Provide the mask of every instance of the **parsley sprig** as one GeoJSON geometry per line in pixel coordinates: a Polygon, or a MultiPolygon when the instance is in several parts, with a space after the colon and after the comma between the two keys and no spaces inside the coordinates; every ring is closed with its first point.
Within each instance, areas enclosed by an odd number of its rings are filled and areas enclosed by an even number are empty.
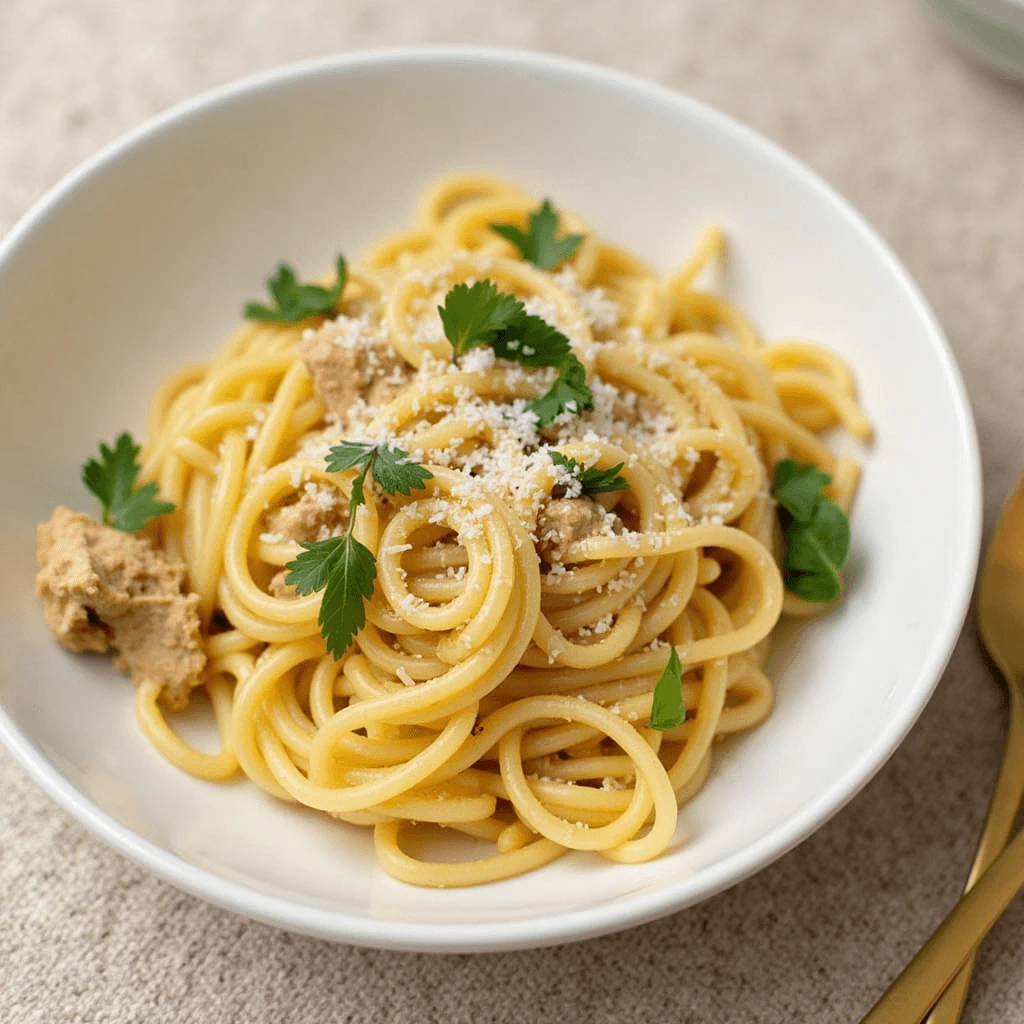
{"type": "Polygon", "coordinates": [[[625,464],[621,463],[605,470],[594,467],[587,468],[580,462],[557,451],[550,451],[549,456],[554,463],[566,469],[582,486],[582,493],[590,495],[627,489],[629,485],[625,479],[619,475],[625,464]]]}
{"type": "Polygon", "coordinates": [[[339,255],[336,262],[337,282],[333,288],[325,288],[319,285],[298,283],[293,267],[283,263],[279,265],[274,275],[267,282],[267,288],[276,306],[270,307],[257,302],[248,302],[244,308],[244,315],[247,319],[277,323],[297,323],[312,316],[329,312],[339,301],[347,281],[347,265],[343,256],[339,255]]]}
{"type": "Polygon", "coordinates": [[[365,484],[368,473],[387,494],[400,493],[407,496],[415,489],[421,489],[433,475],[428,469],[411,461],[407,453],[394,446],[346,441],[331,448],[326,458],[328,472],[341,472],[351,469],[359,470],[352,483],[348,530],[345,535],[324,540],[300,542],[304,550],[284,567],[288,570],[285,582],[294,586],[302,596],[324,590],[318,621],[329,652],[339,659],[366,624],[365,601],[372,597],[376,575],[376,562],[373,553],[355,538],[353,531],[357,508],[365,502],[365,484]]]}
{"type": "Polygon", "coordinates": [[[447,293],[444,305],[438,307],[445,335],[452,347],[454,356],[459,357],[475,347],[490,346],[520,318],[526,316],[523,304],[511,294],[500,293],[494,283],[486,279],[471,285],[457,284],[447,293]]]}
{"type": "Polygon", "coordinates": [[[685,720],[686,711],[682,694],[682,664],[676,647],[672,645],[667,663],[654,688],[652,708],[648,724],[649,728],[661,731],[665,731],[676,728],[685,720]]]}
{"type": "Polygon", "coordinates": [[[572,256],[584,239],[583,234],[570,234],[557,239],[559,216],[547,198],[540,208],[529,216],[529,229],[525,232],[513,223],[491,223],[491,229],[513,244],[523,258],[542,270],[548,270],[572,256]]]}
{"type": "Polygon", "coordinates": [[[99,446],[100,460],[90,458],[82,467],[81,478],[86,488],[98,498],[101,504],[103,522],[123,532],[134,533],[152,519],[175,510],[175,504],[157,499],[158,487],[157,482],[149,482],[136,490],[135,483],[141,468],[137,460],[140,448],[126,432],[117,436],[113,449],[101,442],[99,446]]]}
{"type": "Polygon", "coordinates": [[[456,358],[479,346],[490,346],[498,357],[532,368],[553,367],[559,372],[548,391],[529,402],[527,407],[536,414],[539,427],[549,426],[564,411],[576,414],[585,409],[593,409],[593,396],[586,382],[585,368],[573,351],[567,337],[540,317],[527,313],[522,302],[512,295],[500,292],[492,281],[484,279],[471,284],[457,284],[446,295],[444,305],[437,307],[445,334],[456,358]]]}
{"type": "Polygon", "coordinates": [[[396,447],[380,444],[344,441],[340,444],[331,448],[326,458],[328,472],[342,472],[351,468],[359,468],[360,472],[356,479],[350,513],[363,501],[363,486],[367,473],[371,471],[377,484],[389,494],[401,493],[408,497],[413,489],[422,489],[427,481],[434,475],[424,467],[411,461],[407,453],[396,447]]]}
{"type": "Polygon", "coordinates": [[[289,571],[285,580],[294,586],[299,594],[304,595],[323,590],[318,622],[328,650],[337,659],[347,650],[356,634],[365,626],[365,599],[372,597],[376,575],[376,565],[373,553],[348,532],[341,536],[319,541],[301,543],[306,550],[286,566],[289,571]]]}
{"type": "Polygon", "coordinates": [[[837,599],[842,591],[841,569],[847,559],[850,543],[849,521],[841,508],[821,493],[832,481],[831,476],[812,465],[803,465],[788,459],[780,462],[775,470],[774,495],[778,505],[786,551],[783,562],[785,588],[808,601],[825,603],[837,599]]]}

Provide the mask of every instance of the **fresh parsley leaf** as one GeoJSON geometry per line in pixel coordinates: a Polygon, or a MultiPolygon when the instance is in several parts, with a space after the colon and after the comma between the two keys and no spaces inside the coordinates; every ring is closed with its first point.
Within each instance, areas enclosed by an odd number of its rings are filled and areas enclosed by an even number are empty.
{"type": "Polygon", "coordinates": [[[806,522],[811,518],[820,498],[822,489],[832,482],[831,476],[811,464],[802,465],[791,459],[780,461],[776,468],[774,484],[774,496],[778,504],[785,509],[799,522],[806,522]]]}
{"type": "Polygon", "coordinates": [[[358,507],[365,501],[364,487],[367,474],[371,472],[379,486],[388,493],[409,495],[413,489],[421,489],[433,475],[428,469],[409,460],[408,454],[399,448],[384,444],[344,441],[329,450],[326,460],[328,472],[337,472],[359,469],[351,488],[348,531],[347,535],[314,542],[302,542],[303,552],[286,565],[285,582],[293,585],[302,596],[324,590],[318,621],[329,652],[338,659],[366,624],[364,600],[372,597],[376,575],[376,564],[374,554],[352,535],[358,507]]]}
{"type": "Polygon", "coordinates": [[[364,601],[372,597],[376,572],[374,554],[350,534],[321,541],[301,542],[305,550],[285,567],[289,570],[284,582],[294,585],[299,594],[306,595],[324,589],[318,620],[328,651],[337,659],[347,650],[355,636],[364,628],[366,620],[364,601]]]}
{"type": "Polygon", "coordinates": [[[176,507],[173,503],[157,499],[158,483],[149,482],[135,491],[112,511],[111,525],[124,532],[133,533],[141,529],[152,519],[174,511],[176,507]]]}
{"type": "Polygon", "coordinates": [[[548,270],[572,256],[584,239],[582,234],[572,234],[556,238],[560,216],[546,198],[539,209],[530,215],[528,232],[513,224],[491,223],[491,229],[512,243],[523,258],[543,270],[548,270]]]}
{"type": "Polygon", "coordinates": [[[523,313],[495,336],[490,344],[499,358],[517,362],[528,368],[561,367],[573,356],[569,339],[556,328],[538,316],[523,313]]]}
{"type": "Polygon", "coordinates": [[[593,408],[593,396],[586,382],[586,369],[573,352],[568,338],[555,327],[538,316],[527,314],[522,303],[512,295],[499,292],[493,282],[486,279],[471,285],[457,284],[446,295],[445,304],[438,308],[445,334],[457,356],[479,345],[489,345],[499,358],[517,362],[529,368],[552,367],[558,369],[558,376],[547,392],[527,404],[536,415],[541,428],[550,425],[558,415],[566,411],[574,413],[593,408]]]}
{"type": "Polygon", "coordinates": [[[141,468],[137,460],[140,449],[128,433],[122,433],[116,438],[113,449],[100,442],[100,461],[91,458],[82,466],[81,477],[86,488],[98,498],[101,504],[103,522],[125,532],[133,533],[139,530],[153,518],[174,511],[175,504],[157,499],[158,485],[153,481],[136,490],[134,486],[141,468]]]}
{"type": "Polygon", "coordinates": [[[584,366],[574,354],[570,354],[565,365],[547,392],[529,402],[526,406],[537,415],[538,426],[545,427],[551,424],[558,416],[567,411],[576,414],[585,409],[593,409],[593,395],[586,383],[586,375],[584,366]]]}
{"type": "Polygon", "coordinates": [[[660,731],[674,729],[684,721],[686,712],[682,694],[682,665],[676,648],[672,646],[666,666],[654,687],[652,707],[648,727],[660,731]]]}
{"type": "Polygon", "coordinates": [[[783,530],[787,549],[783,563],[786,588],[803,598],[815,602],[829,602],[838,598],[842,590],[840,571],[847,558],[850,544],[850,529],[847,517],[835,503],[822,497],[808,522],[802,523],[794,520],[783,530]]]}
{"type": "Polygon", "coordinates": [[[286,565],[287,572],[285,582],[294,586],[299,594],[304,596],[316,592],[325,588],[336,563],[341,558],[341,551],[345,538],[340,536],[318,541],[299,541],[304,550],[293,560],[286,565]]]}
{"type": "Polygon", "coordinates": [[[581,484],[583,493],[590,495],[627,489],[629,485],[619,474],[624,467],[624,462],[602,471],[596,467],[586,468],[578,461],[557,451],[549,451],[550,457],[555,464],[565,467],[581,484]]]}
{"type": "Polygon", "coordinates": [[[471,285],[457,284],[447,293],[444,305],[438,307],[445,335],[451,344],[456,358],[477,346],[492,344],[498,332],[510,326],[515,319],[526,315],[521,302],[512,295],[499,292],[492,281],[485,279],[471,285]]]}
{"type": "Polygon", "coordinates": [[[332,472],[342,472],[351,468],[365,468],[370,462],[378,447],[376,443],[363,443],[348,441],[343,441],[338,445],[331,447],[326,457],[327,471],[332,472]]]}
{"type": "Polygon", "coordinates": [[[101,462],[91,458],[82,466],[82,482],[101,502],[104,521],[108,519],[113,507],[122,503],[131,493],[140,468],[136,460],[140,449],[128,433],[122,433],[116,438],[113,449],[101,442],[99,446],[101,462]]]}
{"type": "Polygon", "coordinates": [[[369,462],[363,465],[361,470],[354,479],[351,487],[349,507],[349,533],[352,530],[354,523],[358,507],[363,504],[365,500],[364,491],[364,485],[366,476],[369,469],[369,462]]]}
{"type": "MultiPolygon", "coordinates": [[[[395,446],[380,444],[344,441],[330,449],[326,458],[328,472],[339,472],[358,467],[362,470],[358,479],[361,485],[368,469],[380,487],[389,494],[401,493],[407,496],[414,490],[422,489],[427,481],[433,478],[433,474],[423,466],[409,460],[408,453],[395,446]]],[[[363,503],[361,490],[358,504],[363,503]]]]}
{"type": "Polygon", "coordinates": [[[433,478],[433,474],[426,468],[409,460],[408,454],[399,448],[384,445],[379,447],[371,465],[371,470],[375,481],[388,494],[400,493],[407,496],[414,490],[420,490],[424,488],[426,481],[433,478]]]}
{"type": "Polygon", "coordinates": [[[376,454],[378,448],[377,444],[343,441],[339,445],[331,447],[326,457],[327,468],[329,472],[341,472],[357,467],[360,471],[352,483],[349,505],[349,531],[353,526],[357,508],[364,502],[364,484],[367,471],[376,454]]]}
{"type": "Polygon", "coordinates": [[[312,316],[329,312],[339,301],[347,281],[347,265],[343,255],[338,255],[336,264],[337,282],[333,288],[325,288],[319,285],[298,283],[294,270],[287,264],[280,264],[275,273],[267,282],[267,288],[276,306],[270,307],[257,302],[246,303],[243,315],[248,319],[277,323],[297,323],[312,316]]]}
{"type": "Polygon", "coordinates": [[[841,569],[847,559],[850,545],[850,530],[848,518],[842,510],[821,492],[831,481],[831,476],[811,465],[801,465],[792,460],[783,460],[776,469],[774,493],[778,505],[786,551],[783,561],[783,571],[786,588],[800,597],[813,602],[829,602],[838,598],[842,591],[841,569]]]}

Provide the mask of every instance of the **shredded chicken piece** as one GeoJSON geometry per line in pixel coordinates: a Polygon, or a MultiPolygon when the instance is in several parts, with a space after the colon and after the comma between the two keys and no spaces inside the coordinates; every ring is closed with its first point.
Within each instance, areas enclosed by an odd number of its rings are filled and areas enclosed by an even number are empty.
{"type": "Polygon", "coordinates": [[[279,506],[265,516],[265,533],[278,540],[299,542],[326,539],[337,528],[348,524],[348,512],[339,500],[328,503],[316,494],[305,490],[294,503],[279,506]]]}
{"type": "Polygon", "coordinates": [[[58,505],[48,522],[37,526],[37,594],[42,598],[45,621],[60,644],[70,651],[96,653],[116,652],[114,664],[137,684],[148,680],[161,685],[159,701],[172,710],[186,707],[191,689],[199,683],[206,659],[201,642],[197,595],[186,592],[184,565],[171,562],[143,538],[115,530],[87,516],[58,505]]]}
{"type": "Polygon", "coordinates": [[[609,534],[616,517],[588,497],[552,499],[539,513],[537,523],[538,550],[542,558],[549,562],[560,562],[567,548],[571,543],[593,536],[609,534]]]}
{"type": "Polygon", "coordinates": [[[273,576],[268,585],[268,592],[274,596],[280,598],[293,598],[298,596],[298,591],[294,586],[285,582],[285,579],[288,574],[288,569],[282,569],[273,576]]]}
{"type": "Polygon", "coordinates": [[[299,348],[299,354],[313,377],[316,390],[329,410],[344,422],[351,407],[361,399],[372,407],[384,406],[409,386],[406,363],[386,339],[360,338],[353,345],[350,333],[341,329],[336,322],[326,322],[314,335],[303,340],[299,348]]]}

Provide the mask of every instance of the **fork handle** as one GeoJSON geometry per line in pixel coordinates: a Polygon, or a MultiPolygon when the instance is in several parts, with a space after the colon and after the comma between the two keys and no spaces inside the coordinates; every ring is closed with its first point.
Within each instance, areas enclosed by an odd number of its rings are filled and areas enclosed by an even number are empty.
{"type": "MultiPolygon", "coordinates": [[[[1009,719],[1002,761],[971,871],[964,890],[969,891],[1008,841],[1024,796],[1024,681],[1007,674],[1010,702],[1009,719]]],[[[943,993],[927,1018],[926,1024],[958,1024],[965,1005],[975,958],[978,951],[975,947],[948,987],[943,993]]]]}
{"type": "Polygon", "coordinates": [[[888,990],[863,1019],[861,1024],[919,1024],[941,991],[947,986],[971,951],[986,934],[1024,884],[1024,832],[1021,832],[1002,852],[975,885],[961,900],[888,990]]]}

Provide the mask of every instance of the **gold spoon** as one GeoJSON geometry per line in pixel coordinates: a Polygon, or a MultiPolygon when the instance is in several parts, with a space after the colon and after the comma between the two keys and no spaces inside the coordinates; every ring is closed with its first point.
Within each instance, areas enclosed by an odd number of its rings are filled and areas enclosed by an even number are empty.
{"type": "Polygon", "coordinates": [[[928,1024],[956,1024],[962,1013],[978,944],[1020,889],[1024,887],[1024,830],[1005,849],[1024,794],[1024,475],[1004,505],[986,555],[978,595],[978,624],[981,638],[1007,683],[1010,699],[1010,719],[1000,771],[964,897],[865,1018],[861,1024],[918,1024],[934,1004],[928,1024]]]}

